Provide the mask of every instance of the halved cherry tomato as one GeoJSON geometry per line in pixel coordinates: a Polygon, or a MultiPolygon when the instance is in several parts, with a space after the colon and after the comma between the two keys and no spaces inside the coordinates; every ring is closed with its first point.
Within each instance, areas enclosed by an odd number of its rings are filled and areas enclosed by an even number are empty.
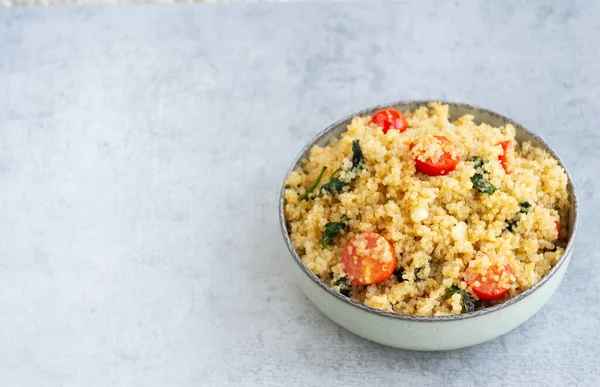
{"type": "Polygon", "coordinates": [[[353,237],[346,245],[343,250],[341,259],[342,267],[347,279],[354,285],[365,285],[378,283],[384,281],[390,277],[394,271],[396,266],[396,258],[393,245],[378,233],[370,232],[364,232],[353,237]]]}
{"type": "Polygon", "coordinates": [[[510,280],[509,278],[512,272],[510,265],[502,266],[493,265],[495,266],[490,267],[485,275],[469,273],[469,268],[466,269],[465,279],[468,285],[479,298],[485,300],[494,300],[500,298],[509,290],[510,280]],[[494,278],[498,275],[499,279],[494,278]]]}
{"type": "Polygon", "coordinates": [[[503,154],[499,155],[498,157],[504,169],[506,174],[511,174],[513,171],[513,165],[512,165],[514,158],[514,145],[512,141],[508,140],[497,143],[503,148],[503,154]]]}
{"type": "MultiPolygon", "coordinates": [[[[432,159],[420,160],[417,156],[415,159],[415,163],[416,169],[420,172],[430,176],[434,176],[443,175],[453,170],[459,162],[459,157],[449,152],[444,152],[440,158],[434,162],[432,159]]],[[[444,146],[448,146],[453,147],[450,141],[444,136],[433,136],[444,146]]],[[[417,145],[413,142],[410,146],[411,150],[417,145]]]]}
{"type": "Polygon", "coordinates": [[[383,132],[387,133],[390,128],[396,129],[402,132],[406,130],[408,126],[406,119],[403,114],[399,111],[392,108],[387,108],[389,109],[384,109],[377,112],[371,117],[371,122],[383,128],[383,132]]]}

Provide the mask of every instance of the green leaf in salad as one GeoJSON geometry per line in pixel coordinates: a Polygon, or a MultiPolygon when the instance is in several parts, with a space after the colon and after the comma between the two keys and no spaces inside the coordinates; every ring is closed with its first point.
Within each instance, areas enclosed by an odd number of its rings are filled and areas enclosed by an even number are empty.
{"type": "Polygon", "coordinates": [[[477,156],[472,156],[471,160],[474,164],[476,172],[471,178],[472,183],[474,188],[478,189],[481,192],[490,195],[494,193],[496,189],[488,180],[488,176],[485,172],[483,168],[484,163],[483,159],[477,156]]]}
{"type": "MultiPolygon", "coordinates": [[[[344,181],[340,179],[337,175],[342,169],[340,168],[333,172],[329,181],[321,186],[318,194],[323,195],[326,191],[334,196],[342,192],[342,189],[347,186],[352,182],[350,181],[344,181]]],[[[347,172],[356,172],[361,169],[364,161],[364,155],[360,146],[359,139],[353,140],[352,147],[352,165],[347,172]]]]}
{"type": "Polygon", "coordinates": [[[440,301],[443,302],[454,294],[459,294],[461,297],[461,304],[463,308],[466,312],[471,312],[475,310],[475,305],[473,300],[469,293],[461,289],[454,285],[451,285],[448,289],[444,296],[442,297],[440,301]]]}
{"type": "Polygon", "coordinates": [[[528,201],[526,201],[520,204],[520,212],[523,213],[527,213],[528,209],[532,206],[531,205],[528,201]]]}
{"type": "Polygon", "coordinates": [[[513,232],[517,229],[519,218],[518,220],[518,215],[522,213],[527,213],[529,209],[532,205],[528,201],[524,201],[526,202],[521,203],[519,213],[516,214],[514,218],[509,220],[508,218],[506,221],[506,228],[509,232],[513,232]]]}
{"type": "Polygon", "coordinates": [[[506,220],[506,230],[510,231],[508,232],[513,232],[516,230],[518,223],[519,222],[515,219],[511,219],[513,220],[506,220]]]}
{"type": "Polygon", "coordinates": [[[474,165],[476,169],[482,167],[484,163],[482,159],[481,158],[477,156],[473,156],[471,159],[472,162],[474,162],[474,165]]]}
{"type": "Polygon", "coordinates": [[[471,179],[473,186],[481,192],[490,195],[494,193],[497,189],[492,184],[488,182],[486,177],[482,174],[478,173],[475,173],[471,178],[471,179]]]}
{"type": "Polygon", "coordinates": [[[364,156],[361,148],[358,139],[354,140],[353,139],[352,148],[353,153],[352,160],[352,164],[351,171],[357,172],[356,171],[362,168],[362,164],[364,160],[364,156]]]}
{"type": "Polygon", "coordinates": [[[311,195],[320,182],[327,168],[328,167],[324,166],[321,171],[317,179],[314,183],[301,198],[302,200],[307,199],[310,194],[312,199],[314,197],[314,195],[311,195]]]}
{"type": "Polygon", "coordinates": [[[401,267],[397,269],[392,273],[396,276],[398,282],[403,282],[404,280],[402,276],[404,272],[404,268],[402,267],[401,267]]]}
{"type": "MultiPolygon", "coordinates": [[[[325,229],[321,239],[321,246],[324,248],[331,249],[331,243],[338,234],[346,229],[348,219],[344,214],[338,222],[330,222],[325,225],[325,229]]],[[[329,181],[321,186],[319,190],[319,194],[322,195],[326,192],[328,192],[335,196],[341,192],[344,187],[348,186],[350,182],[341,180],[337,175],[342,169],[340,168],[333,172],[329,181]]],[[[364,161],[364,156],[358,140],[354,140],[352,144],[352,152],[353,150],[351,172],[355,172],[361,168],[364,161]]],[[[311,186],[307,192],[302,198],[314,197],[317,195],[311,194],[319,183],[325,171],[326,167],[323,167],[316,182],[311,186]]]]}
{"type": "Polygon", "coordinates": [[[325,225],[325,230],[321,239],[321,246],[331,250],[331,243],[338,234],[346,229],[347,225],[348,218],[343,214],[339,222],[330,222],[325,225]]]}
{"type": "Polygon", "coordinates": [[[418,275],[421,271],[424,268],[420,267],[418,267],[414,269],[414,282],[420,282],[422,279],[418,277],[418,275]]]}
{"type": "Polygon", "coordinates": [[[349,185],[349,183],[343,181],[336,177],[337,173],[341,171],[341,168],[333,172],[331,179],[320,188],[320,194],[323,195],[324,191],[328,191],[334,196],[340,193],[345,186],[349,185]]]}
{"type": "Polygon", "coordinates": [[[338,287],[340,293],[348,297],[350,296],[350,291],[351,289],[349,284],[345,277],[340,277],[334,284],[334,286],[338,287]]]}

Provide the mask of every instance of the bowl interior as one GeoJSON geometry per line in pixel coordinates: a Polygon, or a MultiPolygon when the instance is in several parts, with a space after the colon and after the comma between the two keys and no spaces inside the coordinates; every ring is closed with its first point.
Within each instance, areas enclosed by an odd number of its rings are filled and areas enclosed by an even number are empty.
{"type": "MultiPolygon", "coordinates": [[[[516,128],[516,138],[517,142],[530,141],[534,146],[544,149],[559,162],[566,172],[568,177],[568,187],[571,204],[567,228],[568,234],[568,241],[563,257],[568,255],[572,248],[577,228],[578,203],[571,176],[563,162],[548,144],[518,123],[506,117],[488,110],[467,104],[438,101],[448,105],[450,120],[455,120],[464,115],[469,114],[473,115],[476,123],[484,122],[495,127],[511,124],[516,128]]],[[[556,272],[563,262],[562,258],[549,272],[546,276],[529,289],[503,303],[473,312],[449,316],[411,316],[388,312],[366,306],[333,290],[304,265],[301,258],[292,245],[290,241],[284,214],[284,196],[285,190],[284,183],[281,188],[280,197],[279,215],[282,232],[288,248],[294,259],[301,269],[321,287],[339,299],[363,310],[393,318],[417,321],[446,321],[467,318],[489,313],[513,304],[530,294],[540,287],[556,272]]],[[[289,174],[300,165],[302,161],[309,156],[310,150],[314,145],[325,146],[331,138],[340,136],[354,117],[359,116],[370,116],[376,111],[386,108],[395,108],[401,111],[413,110],[432,101],[427,100],[423,101],[415,101],[397,102],[368,108],[352,114],[332,124],[316,136],[304,147],[287,172],[284,182],[289,174]]]]}

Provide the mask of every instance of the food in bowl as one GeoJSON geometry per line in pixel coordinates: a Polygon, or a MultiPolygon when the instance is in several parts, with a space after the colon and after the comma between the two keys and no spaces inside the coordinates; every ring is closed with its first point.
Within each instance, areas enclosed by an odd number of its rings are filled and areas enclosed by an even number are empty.
{"type": "Polygon", "coordinates": [[[567,220],[570,206],[567,174],[557,161],[546,152],[528,142],[516,144],[514,127],[509,124],[499,127],[475,123],[472,115],[465,115],[450,123],[447,104],[430,103],[414,110],[402,113],[394,109],[384,109],[369,117],[355,117],[338,139],[332,139],[325,147],[313,146],[309,156],[287,177],[284,209],[290,240],[307,268],[337,291],[371,307],[401,314],[423,316],[440,316],[464,313],[506,301],[538,283],[560,259],[564,252],[567,220]]]}

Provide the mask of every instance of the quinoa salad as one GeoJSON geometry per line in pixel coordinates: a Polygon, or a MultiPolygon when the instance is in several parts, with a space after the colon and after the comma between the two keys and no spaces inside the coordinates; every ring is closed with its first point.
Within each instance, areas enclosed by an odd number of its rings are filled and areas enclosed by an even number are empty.
{"type": "Polygon", "coordinates": [[[430,103],[412,111],[402,112],[390,108],[379,111],[370,117],[354,117],[344,133],[324,146],[313,146],[308,157],[287,177],[285,191],[285,216],[292,245],[310,270],[335,290],[373,308],[407,315],[438,316],[466,313],[508,300],[539,282],[560,259],[566,245],[566,227],[570,206],[567,174],[555,158],[528,142],[516,143],[514,126],[493,127],[485,123],[475,124],[473,115],[465,115],[454,121],[449,120],[449,106],[441,103],[430,103]]]}

